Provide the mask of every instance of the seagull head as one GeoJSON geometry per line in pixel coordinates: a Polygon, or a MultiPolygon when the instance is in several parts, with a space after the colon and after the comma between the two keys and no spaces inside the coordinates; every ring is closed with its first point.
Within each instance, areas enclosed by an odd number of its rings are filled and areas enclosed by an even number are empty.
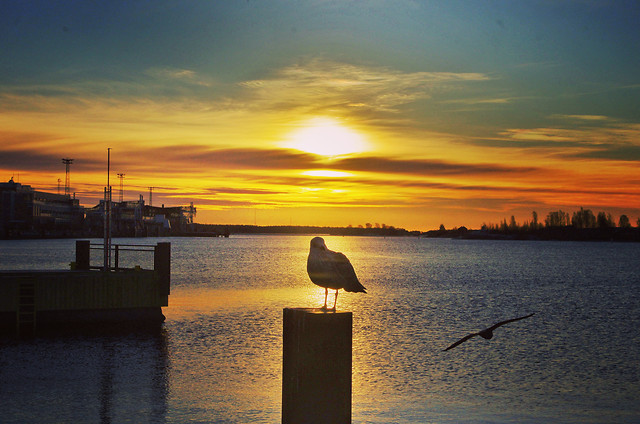
{"type": "Polygon", "coordinates": [[[313,250],[314,249],[327,250],[327,248],[324,239],[320,237],[315,237],[311,240],[310,244],[310,248],[313,250]]]}

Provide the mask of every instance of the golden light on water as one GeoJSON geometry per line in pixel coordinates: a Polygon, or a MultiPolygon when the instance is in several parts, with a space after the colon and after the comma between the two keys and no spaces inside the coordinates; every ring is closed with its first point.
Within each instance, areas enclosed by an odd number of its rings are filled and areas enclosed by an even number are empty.
{"type": "Polygon", "coordinates": [[[309,120],[299,129],[293,132],[289,137],[285,145],[287,147],[319,155],[331,157],[363,152],[369,149],[368,143],[363,135],[334,119],[321,117],[309,120]]]}

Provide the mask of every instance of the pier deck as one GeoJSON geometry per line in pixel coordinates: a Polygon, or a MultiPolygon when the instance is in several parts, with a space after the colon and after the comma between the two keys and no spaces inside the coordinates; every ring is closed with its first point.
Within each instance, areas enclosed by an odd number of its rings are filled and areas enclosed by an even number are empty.
{"type": "Polygon", "coordinates": [[[81,260],[89,255],[82,250],[90,246],[79,241],[77,255],[82,269],[53,271],[0,271],[0,332],[24,334],[38,330],[76,325],[91,326],[98,326],[102,324],[125,323],[135,324],[161,322],[165,319],[160,308],[167,306],[170,289],[170,245],[167,243],[156,245],[154,257],[154,270],[136,269],[112,271],[90,269],[88,262],[81,260]]]}

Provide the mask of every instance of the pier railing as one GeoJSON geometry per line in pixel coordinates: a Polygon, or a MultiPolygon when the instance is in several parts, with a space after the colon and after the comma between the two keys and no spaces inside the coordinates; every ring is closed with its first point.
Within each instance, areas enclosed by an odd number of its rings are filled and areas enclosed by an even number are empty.
{"type": "Polygon", "coordinates": [[[170,282],[171,246],[170,242],[162,242],[155,245],[115,244],[111,246],[114,259],[114,266],[110,266],[106,270],[104,266],[91,266],[91,250],[103,250],[105,245],[98,243],[92,243],[88,240],[76,240],[76,259],[74,269],[87,271],[92,270],[102,270],[108,272],[127,271],[136,269],[136,267],[130,267],[128,268],[120,266],[120,252],[153,252],[153,270],[156,272],[158,281],[164,293],[169,294],[170,290],[170,282]]]}
{"type": "MultiPolygon", "coordinates": [[[[110,246],[111,248],[111,255],[114,259],[114,264],[108,270],[113,271],[128,270],[133,268],[120,267],[120,252],[155,252],[155,246],[149,245],[121,244],[114,244],[110,246]]],[[[93,243],[89,245],[91,250],[97,250],[104,251],[104,247],[103,244],[93,243]]],[[[100,266],[91,266],[90,264],[90,269],[100,269],[104,270],[104,265],[100,266]]]]}
{"type": "Polygon", "coordinates": [[[80,270],[94,270],[113,271],[132,270],[139,267],[142,268],[143,263],[151,263],[151,258],[153,258],[153,269],[157,269],[158,262],[170,260],[168,250],[169,243],[159,243],[156,245],[130,244],[113,244],[110,246],[111,250],[111,257],[114,259],[113,264],[106,269],[104,265],[91,265],[91,251],[104,251],[104,244],[100,243],[92,243],[87,240],[76,240],[76,260],[73,268],[80,270]],[[154,254],[150,256],[148,261],[142,261],[133,267],[122,266],[122,255],[127,255],[132,252],[149,252],[154,254]],[[160,258],[156,257],[160,254],[160,258]]]}

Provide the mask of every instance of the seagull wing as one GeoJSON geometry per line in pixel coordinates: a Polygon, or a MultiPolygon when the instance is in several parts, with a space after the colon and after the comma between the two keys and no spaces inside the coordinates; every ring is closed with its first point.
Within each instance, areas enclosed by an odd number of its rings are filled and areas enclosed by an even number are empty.
{"type": "Polygon", "coordinates": [[[366,294],[365,287],[359,282],[354,269],[348,258],[342,253],[339,252],[327,251],[327,259],[340,282],[342,288],[349,292],[365,292],[366,294]]]}
{"type": "Polygon", "coordinates": [[[524,316],[507,320],[497,323],[485,330],[483,331],[492,331],[499,327],[508,323],[509,323],[527,318],[532,316],[535,313],[531,313],[531,314],[524,316]]]}
{"type": "Polygon", "coordinates": [[[445,349],[443,350],[446,351],[447,351],[457,346],[473,337],[478,335],[480,333],[472,333],[468,335],[459,340],[451,345],[445,349]]]}

